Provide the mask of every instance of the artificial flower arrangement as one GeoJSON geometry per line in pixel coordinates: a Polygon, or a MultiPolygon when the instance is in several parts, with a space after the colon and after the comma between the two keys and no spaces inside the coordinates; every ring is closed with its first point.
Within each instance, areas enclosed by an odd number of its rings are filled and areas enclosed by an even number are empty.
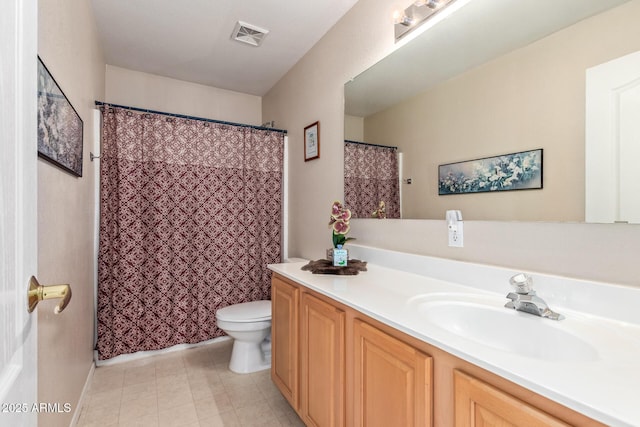
{"type": "Polygon", "coordinates": [[[335,200],[332,205],[329,226],[332,230],[332,240],[334,248],[338,248],[339,245],[342,246],[348,241],[355,238],[345,236],[350,230],[349,222],[351,218],[351,211],[343,206],[341,202],[335,200]]]}
{"type": "Polygon", "coordinates": [[[384,219],[388,216],[386,216],[386,211],[385,202],[381,200],[379,204],[377,209],[373,211],[371,217],[373,218],[384,219]]]}

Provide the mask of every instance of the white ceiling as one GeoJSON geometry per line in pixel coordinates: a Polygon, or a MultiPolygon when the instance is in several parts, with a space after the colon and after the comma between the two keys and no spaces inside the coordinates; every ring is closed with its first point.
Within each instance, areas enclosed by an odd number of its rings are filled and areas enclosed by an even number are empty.
{"type": "Polygon", "coordinates": [[[259,96],[268,92],[305,53],[355,4],[358,0],[338,0],[320,1],[298,0],[92,0],[99,33],[104,50],[107,64],[158,75],[259,96]],[[238,20],[270,31],[260,47],[255,47],[232,40],[231,35],[238,20]]]}

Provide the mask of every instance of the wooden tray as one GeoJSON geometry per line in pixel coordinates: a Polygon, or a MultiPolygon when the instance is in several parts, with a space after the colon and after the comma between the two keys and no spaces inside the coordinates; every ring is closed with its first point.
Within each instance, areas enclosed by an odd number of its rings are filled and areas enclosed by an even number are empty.
{"type": "Polygon", "coordinates": [[[367,271],[366,262],[355,259],[348,260],[347,266],[342,267],[340,266],[333,266],[332,261],[321,259],[320,260],[312,261],[300,268],[306,271],[310,271],[314,274],[350,275],[356,275],[361,271],[367,271]]]}

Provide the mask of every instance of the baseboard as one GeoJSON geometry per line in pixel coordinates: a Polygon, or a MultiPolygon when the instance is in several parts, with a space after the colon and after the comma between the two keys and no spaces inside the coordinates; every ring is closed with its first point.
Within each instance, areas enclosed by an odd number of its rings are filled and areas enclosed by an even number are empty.
{"type": "Polygon", "coordinates": [[[177,351],[204,346],[217,342],[231,340],[232,338],[228,336],[221,336],[208,340],[193,344],[178,344],[168,348],[157,350],[145,351],[141,351],[134,353],[121,355],[105,360],[97,360],[97,351],[94,352],[95,356],[94,359],[96,367],[106,366],[137,360],[153,356],[171,353],[177,351]]]}

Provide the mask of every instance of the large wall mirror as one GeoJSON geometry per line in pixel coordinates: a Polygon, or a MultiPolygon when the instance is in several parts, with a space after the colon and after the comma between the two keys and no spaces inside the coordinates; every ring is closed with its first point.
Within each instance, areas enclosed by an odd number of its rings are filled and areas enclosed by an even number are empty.
{"type": "MultiPolygon", "coordinates": [[[[495,220],[605,222],[609,220],[592,219],[585,213],[586,189],[589,174],[585,162],[594,162],[585,149],[586,132],[587,70],[640,50],[640,0],[471,0],[450,16],[408,41],[383,60],[345,84],[345,139],[380,145],[397,147],[400,154],[400,190],[402,219],[444,219],[447,209],[460,209],[467,220],[495,220]],[[543,149],[543,187],[538,189],[445,195],[438,195],[438,166],[442,165],[533,150],[543,149]]],[[[640,97],[636,94],[631,105],[640,110],[640,97]]],[[[631,133],[632,137],[640,146],[640,134],[631,133]]],[[[613,221],[639,222],[614,217],[613,221]]],[[[640,70],[635,77],[640,83],[640,70]]]]}

